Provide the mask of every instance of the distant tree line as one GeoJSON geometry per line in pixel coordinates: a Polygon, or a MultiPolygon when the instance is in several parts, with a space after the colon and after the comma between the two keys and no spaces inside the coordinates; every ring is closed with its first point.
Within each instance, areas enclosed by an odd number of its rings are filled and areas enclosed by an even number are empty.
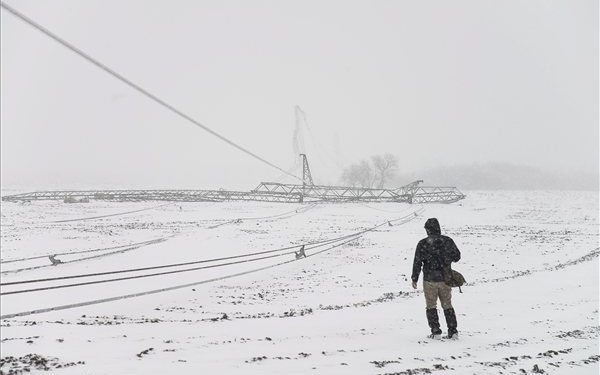
{"type": "Polygon", "coordinates": [[[399,161],[393,154],[385,153],[387,154],[375,155],[368,159],[364,159],[356,163],[352,164],[343,170],[341,178],[343,184],[354,187],[375,188],[384,188],[385,184],[394,178],[398,171],[399,161]]]}

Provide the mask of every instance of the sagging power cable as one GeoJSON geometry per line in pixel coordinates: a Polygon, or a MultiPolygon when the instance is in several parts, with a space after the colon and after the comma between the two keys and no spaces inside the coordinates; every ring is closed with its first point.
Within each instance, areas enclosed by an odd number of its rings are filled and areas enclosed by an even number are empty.
{"type": "Polygon", "coordinates": [[[377,208],[364,203],[359,203],[363,206],[377,211],[389,213],[398,214],[406,211],[410,209],[411,208],[407,208],[400,211],[393,211],[377,208]]]}
{"type": "Polygon", "coordinates": [[[118,270],[109,271],[94,273],[82,274],[40,279],[33,279],[4,283],[0,283],[0,286],[4,286],[33,283],[53,281],[87,277],[91,277],[132,272],[144,271],[158,269],[176,267],[228,260],[267,254],[293,249],[303,246],[310,246],[317,247],[316,245],[322,246],[331,243],[362,235],[368,231],[372,231],[390,222],[394,222],[409,219],[416,217],[418,211],[393,220],[385,221],[384,223],[357,232],[334,238],[318,241],[293,245],[280,248],[250,253],[210,259],[201,260],[179,263],[138,268],[118,270]]]}
{"type": "MultiPolygon", "coordinates": [[[[308,246],[319,247],[348,238],[350,236],[344,236],[342,237],[321,241],[311,243],[301,244],[263,251],[226,257],[208,259],[186,262],[163,265],[145,267],[130,269],[126,269],[92,273],[64,276],[40,279],[34,279],[4,283],[0,283],[0,287],[15,285],[32,283],[53,281],[71,279],[86,277],[92,277],[135,272],[151,270],[184,266],[207,263],[219,261],[235,259],[273,253],[297,248],[303,246],[308,246]]],[[[285,253],[290,254],[291,252],[285,253]]]]}
{"type": "MultiPolygon", "coordinates": [[[[59,263],[63,264],[68,264],[78,262],[105,257],[110,255],[121,254],[125,252],[137,249],[146,246],[166,241],[166,238],[163,238],[155,240],[146,242],[141,244],[123,247],[111,252],[80,258],[68,261],[63,261],[59,263]]],[[[54,264],[44,264],[46,265],[41,265],[11,270],[4,271],[0,272],[1,275],[16,273],[24,271],[27,271],[54,266],[54,264]]]]}
{"type": "Polygon", "coordinates": [[[78,221],[83,221],[92,220],[96,219],[109,217],[126,215],[128,214],[151,210],[167,206],[174,204],[175,203],[167,203],[169,204],[165,204],[147,208],[130,211],[111,214],[80,218],[61,220],[51,221],[48,223],[62,223],[78,221]]]}
{"type": "MultiPolygon", "coordinates": [[[[143,296],[181,289],[188,287],[200,285],[212,282],[224,280],[236,277],[258,272],[291,263],[299,259],[290,260],[234,274],[219,277],[175,286],[147,291],[112,297],[81,302],[70,304],[32,310],[9,314],[1,315],[0,320],[36,314],[88,306],[97,304],[110,302],[143,296]]],[[[388,221],[362,231],[362,233],[373,230],[391,222],[401,221],[401,225],[417,217],[425,209],[421,209],[418,214],[418,210],[411,215],[388,221]]],[[[354,237],[341,243],[336,244],[330,247],[306,256],[306,258],[320,254],[348,243],[354,240],[354,237]]]]}
{"type": "MultiPolygon", "coordinates": [[[[236,261],[205,266],[196,267],[187,269],[167,271],[141,275],[131,276],[109,279],[84,282],[72,284],[67,284],[44,287],[6,292],[1,292],[0,296],[7,295],[27,293],[41,291],[74,287],[98,284],[112,282],[129,280],[173,274],[195,271],[205,269],[215,268],[239,264],[263,260],[289,255],[294,253],[297,251],[292,251],[283,253],[236,261]]],[[[327,245],[333,243],[333,241],[314,246],[306,249],[309,250],[327,245]]],[[[0,286],[3,286],[16,283],[7,283],[0,286]]],[[[361,236],[356,236],[351,239],[357,238],[361,236]]],[[[62,278],[54,278],[58,280],[62,278]]],[[[293,247],[297,248],[298,246],[293,247]]]]}
{"type": "Polygon", "coordinates": [[[57,256],[64,255],[70,255],[86,253],[95,252],[105,251],[117,249],[127,248],[137,246],[142,246],[155,243],[161,242],[167,239],[164,237],[151,240],[128,244],[124,245],[120,245],[111,247],[95,249],[84,250],[69,252],[65,252],[55,253],[38,256],[29,257],[25,258],[11,259],[3,261],[0,261],[0,264],[5,264],[24,261],[48,258],[51,255],[57,256]]]}
{"type": "Polygon", "coordinates": [[[213,130],[164,101],[140,86],[131,81],[83,51],[58,36],[5,3],[0,1],[1,7],[16,17],[52,39],[64,47],[70,50],[94,65],[148,98],[193,124],[230,145],[265,164],[291,176],[298,180],[303,180],[299,177],[291,174],[283,169],[241,146],[213,130]]]}
{"type": "MultiPolygon", "coordinates": [[[[170,235],[170,236],[129,244],[103,248],[85,250],[68,252],[55,252],[48,254],[30,257],[4,260],[0,260],[0,264],[5,264],[47,258],[52,255],[56,256],[80,254],[84,253],[97,252],[138,246],[140,247],[146,245],[164,241],[175,236],[176,235],[170,235]]],[[[293,216],[296,214],[303,213],[315,207],[316,203],[311,205],[282,213],[263,217],[245,217],[237,219],[228,220],[206,228],[211,229],[241,220],[257,220],[277,218],[282,218],[287,215],[293,216]]],[[[156,207],[148,208],[142,210],[147,210],[162,207],[161,205],[156,207]]],[[[112,216],[126,214],[121,212],[120,214],[106,215],[104,216],[112,216]]],[[[130,211],[126,213],[139,212],[137,211],[130,211]]],[[[7,272],[15,272],[13,271],[4,271],[7,272]]]]}
{"type": "MultiPolygon", "coordinates": [[[[39,256],[9,260],[0,262],[0,264],[39,259],[47,258],[53,256],[69,255],[93,252],[98,252],[116,249],[118,250],[104,254],[81,258],[69,261],[59,262],[63,264],[78,262],[93,259],[110,255],[119,254],[145,246],[165,241],[178,235],[177,233],[169,236],[127,245],[122,245],[113,247],[87,250],[70,252],[56,253],[39,256]]],[[[279,219],[291,217],[297,214],[305,212],[315,207],[316,203],[308,206],[279,214],[262,217],[251,217],[231,220],[212,226],[208,227],[208,229],[213,229],[220,226],[236,222],[239,220],[251,220],[274,219],[279,219]]],[[[3,275],[39,269],[54,266],[54,264],[45,264],[47,265],[42,265],[3,271],[0,272],[3,275]]]]}
{"type": "Polygon", "coordinates": [[[299,213],[303,213],[315,207],[318,204],[314,203],[307,206],[296,209],[279,214],[261,217],[245,217],[229,220],[225,222],[213,225],[208,227],[208,229],[213,229],[226,224],[235,223],[247,220],[261,220],[277,218],[282,218],[287,215],[294,216],[299,213]]]}
{"type": "MultiPolygon", "coordinates": [[[[38,309],[16,313],[1,315],[0,320],[48,312],[88,306],[97,304],[117,301],[132,298],[161,293],[209,283],[229,279],[254,273],[291,263],[297,261],[297,259],[290,260],[258,268],[233,274],[205,280],[158,289],[113,297],[106,298],[70,304],[38,309]]],[[[353,239],[336,244],[315,254],[307,255],[307,258],[341,246],[352,241],[353,239]]]]}

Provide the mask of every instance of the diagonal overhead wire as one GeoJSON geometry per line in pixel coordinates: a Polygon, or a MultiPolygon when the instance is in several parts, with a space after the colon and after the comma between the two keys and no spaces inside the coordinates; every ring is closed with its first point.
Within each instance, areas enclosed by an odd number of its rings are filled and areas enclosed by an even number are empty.
{"type": "Polygon", "coordinates": [[[297,176],[293,175],[283,169],[250,151],[225,137],[184,113],[123,76],[68,42],[58,36],[8,5],[4,2],[0,2],[1,7],[22,21],[26,23],[78,55],[94,65],[132,88],[148,98],[195,125],[201,128],[207,132],[250,156],[274,168],[299,180],[302,180],[297,176]]]}

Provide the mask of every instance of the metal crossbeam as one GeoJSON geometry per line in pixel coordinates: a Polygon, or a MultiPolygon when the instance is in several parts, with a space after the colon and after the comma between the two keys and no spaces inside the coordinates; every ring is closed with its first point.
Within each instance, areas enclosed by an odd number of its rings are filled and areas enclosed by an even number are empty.
{"type": "Polygon", "coordinates": [[[465,198],[464,194],[454,187],[422,187],[418,185],[423,181],[419,180],[405,186],[395,189],[380,189],[353,187],[336,186],[283,184],[279,183],[263,182],[252,192],[260,193],[258,192],[266,193],[287,195],[288,194],[302,194],[305,200],[312,201],[354,201],[424,203],[451,203],[465,198]]]}
{"type": "Polygon", "coordinates": [[[288,202],[299,202],[299,196],[291,195],[286,196],[260,193],[218,190],[101,190],[97,191],[48,191],[34,192],[1,197],[3,201],[21,202],[28,201],[51,200],[61,200],[75,202],[89,200],[97,200],[127,202],[152,201],[199,202],[245,201],[288,202]]]}
{"type": "Polygon", "coordinates": [[[338,186],[306,185],[285,184],[269,182],[262,182],[254,190],[247,192],[220,190],[99,190],[77,191],[43,191],[4,196],[1,200],[11,202],[20,202],[46,200],[62,200],[66,202],[77,202],[95,200],[126,202],[153,201],[198,202],[253,201],[294,203],[301,202],[393,202],[416,203],[452,203],[465,198],[464,194],[454,187],[432,187],[418,186],[423,181],[416,181],[405,186],[395,189],[380,189],[338,186]]]}
{"type": "Polygon", "coordinates": [[[412,198],[412,203],[453,203],[465,198],[465,195],[460,192],[459,190],[454,187],[427,187],[423,186],[416,189],[416,190],[412,198]]]}

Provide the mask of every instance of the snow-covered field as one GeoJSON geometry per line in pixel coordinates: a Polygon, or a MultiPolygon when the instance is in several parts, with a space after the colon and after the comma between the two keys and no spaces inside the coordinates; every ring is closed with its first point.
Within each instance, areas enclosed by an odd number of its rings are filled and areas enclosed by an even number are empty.
{"type": "Polygon", "coordinates": [[[599,369],[599,249],[598,192],[467,192],[467,199],[451,205],[360,204],[194,203],[89,203],[35,202],[28,204],[2,203],[1,238],[2,280],[1,312],[2,372],[49,369],[61,374],[201,373],[420,374],[429,373],[480,374],[540,373],[555,374],[597,374],[599,369]],[[453,302],[458,318],[460,341],[429,341],[422,290],[413,291],[409,281],[415,244],[426,235],[422,225],[429,216],[439,218],[443,233],[452,236],[462,253],[462,260],[454,266],[469,281],[462,294],[453,290],[453,302]],[[23,284],[5,285],[12,282],[200,261],[279,249],[291,246],[295,248],[250,256],[181,266],[23,284]],[[9,292],[153,274],[162,275],[13,294],[9,292]],[[120,297],[126,298],[16,317],[12,314],[120,297]],[[307,257],[296,260],[294,253],[304,243],[307,257]],[[52,266],[47,256],[53,254],[64,263],[52,266]],[[202,267],[190,272],[163,273],[202,267]],[[131,296],[149,290],[157,293],[131,296]]]}

